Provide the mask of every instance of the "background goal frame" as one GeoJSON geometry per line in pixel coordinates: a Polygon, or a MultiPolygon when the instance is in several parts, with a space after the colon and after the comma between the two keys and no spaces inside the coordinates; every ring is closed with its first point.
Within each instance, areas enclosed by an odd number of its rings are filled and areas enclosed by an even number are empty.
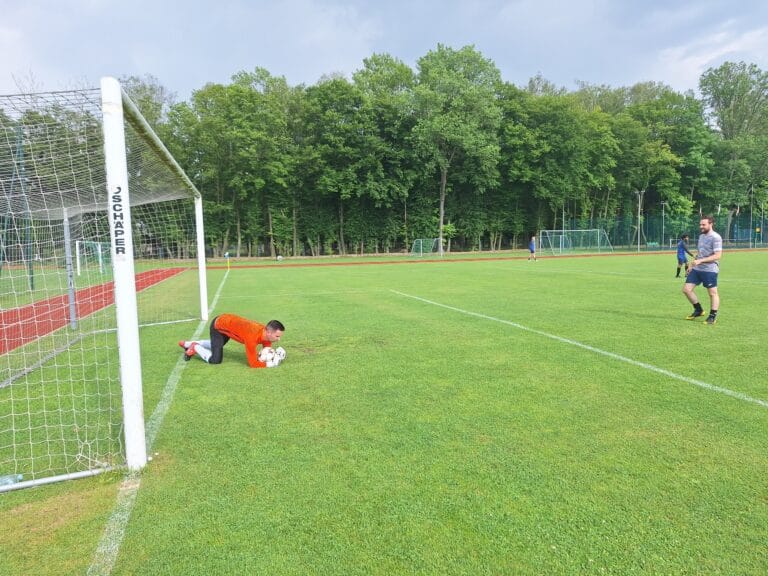
{"type": "Polygon", "coordinates": [[[426,254],[439,253],[439,238],[420,238],[413,241],[410,255],[416,257],[422,257],[426,254]]]}
{"type": "Polygon", "coordinates": [[[542,229],[539,233],[538,250],[554,255],[572,253],[594,253],[613,252],[613,247],[604,228],[595,228],[593,229],[542,229]]]}

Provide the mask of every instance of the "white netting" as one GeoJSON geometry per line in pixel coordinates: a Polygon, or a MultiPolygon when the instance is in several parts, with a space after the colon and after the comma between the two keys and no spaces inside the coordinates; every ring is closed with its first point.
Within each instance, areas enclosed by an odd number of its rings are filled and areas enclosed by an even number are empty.
{"type": "Polygon", "coordinates": [[[604,229],[576,229],[572,230],[541,230],[539,236],[540,250],[549,252],[553,254],[561,254],[575,252],[592,253],[613,252],[613,248],[604,229]]]}
{"type": "Polygon", "coordinates": [[[427,238],[425,239],[417,239],[413,241],[411,252],[411,256],[423,256],[426,254],[434,254],[439,252],[439,238],[427,238]]]}
{"type": "MultiPolygon", "coordinates": [[[[0,96],[0,364],[0,474],[22,474],[25,480],[71,473],[123,463],[121,434],[122,418],[112,274],[100,90],[87,90],[27,95],[0,96]]],[[[195,235],[194,190],[146,136],[146,128],[126,113],[125,139],[131,202],[139,323],[149,325],[200,318],[200,310],[195,235]]]]}

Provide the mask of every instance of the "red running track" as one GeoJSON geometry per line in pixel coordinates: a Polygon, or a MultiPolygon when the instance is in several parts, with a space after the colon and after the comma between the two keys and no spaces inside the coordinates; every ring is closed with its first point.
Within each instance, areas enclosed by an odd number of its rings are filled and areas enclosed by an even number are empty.
{"type": "MultiPolygon", "coordinates": [[[[2,332],[0,339],[0,355],[4,354],[63,327],[69,324],[69,299],[66,294],[17,308],[0,311],[0,325],[2,332]]],[[[114,303],[114,282],[110,282],[77,290],[75,296],[77,318],[83,318],[114,303]]],[[[186,268],[162,268],[136,274],[136,288],[137,292],[145,289],[186,270],[186,268]]]]}

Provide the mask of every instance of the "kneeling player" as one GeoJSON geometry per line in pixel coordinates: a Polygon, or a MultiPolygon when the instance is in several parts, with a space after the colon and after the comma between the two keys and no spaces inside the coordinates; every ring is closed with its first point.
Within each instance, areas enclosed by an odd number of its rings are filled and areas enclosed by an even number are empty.
{"type": "Polygon", "coordinates": [[[271,347],[273,343],[279,341],[285,329],[282,323],[276,320],[269,321],[266,325],[232,314],[221,314],[212,320],[210,326],[210,340],[190,341],[180,341],[179,345],[185,350],[185,361],[197,355],[206,362],[212,364],[220,364],[223,359],[223,349],[227,342],[232,339],[244,345],[249,366],[256,368],[278,366],[286,356],[283,348],[277,348],[274,354],[269,354],[263,351],[271,347]],[[260,357],[258,346],[262,346],[263,357],[260,357]]]}

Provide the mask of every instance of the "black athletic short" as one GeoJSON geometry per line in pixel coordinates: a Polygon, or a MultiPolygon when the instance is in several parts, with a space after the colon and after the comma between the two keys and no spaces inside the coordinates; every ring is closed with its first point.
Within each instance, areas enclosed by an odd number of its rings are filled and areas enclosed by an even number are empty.
{"type": "Polygon", "coordinates": [[[231,339],[217,330],[215,326],[218,315],[210,322],[210,332],[211,348],[212,354],[208,362],[210,364],[220,364],[223,359],[223,346],[231,339]]]}

